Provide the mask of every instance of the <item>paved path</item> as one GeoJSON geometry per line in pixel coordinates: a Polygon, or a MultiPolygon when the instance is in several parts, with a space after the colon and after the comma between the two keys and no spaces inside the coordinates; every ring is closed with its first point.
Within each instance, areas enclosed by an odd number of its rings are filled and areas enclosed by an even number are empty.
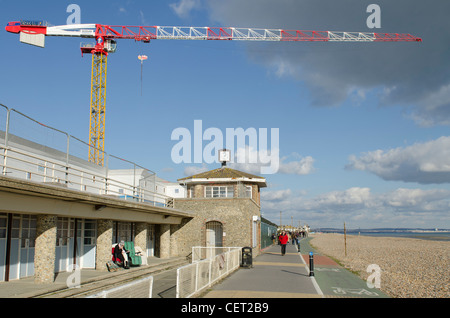
{"type": "Polygon", "coordinates": [[[282,256],[280,252],[280,246],[274,245],[268,248],[260,255],[253,259],[253,268],[241,268],[203,295],[202,298],[324,298],[347,297],[370,298],[381,298],[389,297],[377,289],[368,288],[366,282],[353,273],[340,266],[336,262],[312,249],[309,243],[310,238],[300,240],[300,254],[296,245],[288,244],[286,256],[282,256]],[[313,252],[314,267],[313,265],[314,276],[310,276],[309,263],[309,252],[313,252]]]}
{"type": "MultiPolygon", "coordinates": [[[[377,289],[368,288],[366,282],[353,273],[338,265],[334,261],[312,249],[308,238],[301,240],[300,254],[295,245],[288,244],[286,256],[282,256],[280,252],[280,246],[274,245],[264,250],[262,254],[253,259],[253,268],[241,268],[218,284],[202,294],[199,298],[319,298],[352,297],[378,298],[389,297],[377,289]],[[309,275],[309,252],[314,252],[314,276],[309,275]]],[[[28,278],[15,281],[0,283],[0,298],[57,297],[64,297],[58,294],[50,295],[45,295],[63,288],[66,293],[71,291],[65,289],[68,273],[60,273],[52,285],[43,285],[35,284],[33,278],[28,278]]],[[[170,261],[152,258],[148,267],[129,271],[131,275],[136,270],[136,276],[141,276],[145,272],[154,276],[153,298],[175,298],[176,278],[176,266],[168,268],[170,261]]],[[[105,288],[121,277],[120,273],[108,273],[92,270],[82,270],[82,289],[91,282],[105,288]]],[[[175,259],[174,265],[180,260],[175,259]]],[[[72,290],[76,295],[77,289],[72,290]]],[[[72,295],[64,295],[65,298],[72,295]]]]}
{"type": "Polygon", "coordinates": [[[305,262],[309,265],[309,253],[313,251],[314,263],[314,277],[325,297],[347,297],[370,298],[389,298],[388,295],[375,288],[369,288],[366,281],[360,278],[357,274],[353,273],[339,265],[328,257],[323,255],[312,248],[309,244],[310,238],[308,238],[301,241],[301,253],[305,262]]]}
{"type": "Polygon", "coordinates": [[[288,245],[286,255],[281,255],[279,246],[273,246],[269,248],[261,255],[253,259],[253,268],[242,268],[227,278],[220,284],[213,287],[212,291],[205,295],[204,298],[292,298],[321,297],[320,291],[314,286],[313,280],[309,277],[308,270],[305,265],[301,260],[296,247],[292,245],[288,245]]]}

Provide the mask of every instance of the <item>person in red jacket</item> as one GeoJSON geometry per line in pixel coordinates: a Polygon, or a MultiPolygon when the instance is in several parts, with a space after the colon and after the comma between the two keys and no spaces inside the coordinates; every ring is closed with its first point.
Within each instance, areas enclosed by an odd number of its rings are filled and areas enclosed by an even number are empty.
{"type": "Polygon", "coordinates": [[[286,244],[288,243],[289,239],[288,235],[284,232],[286,231],[282,231],[282,233],[279,238],[279,239],[281,246],[281,252],[282,256],[284,256],[286,252],[286,244]]]}

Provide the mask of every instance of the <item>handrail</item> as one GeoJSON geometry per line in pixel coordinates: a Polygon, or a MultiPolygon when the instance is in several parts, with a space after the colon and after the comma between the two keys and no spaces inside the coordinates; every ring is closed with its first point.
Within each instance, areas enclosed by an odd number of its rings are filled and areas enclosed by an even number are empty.
{"type": "MultiPolygon", "coordinates": [[[[0,107],[5,108],[6,114],[6,121],[4,145],[0,146],[0,154],[3,158],[0,162],[0,171],[4,176],[12,170],[25,174],[25,179],[32,179],[28,177],[36,177],[43,178],[45,183],[48,177],[53,181],[62,181],[69,187],[78,189],[81,191],[93,192],[101,194],[111,194],[128,199],[130,198],[139,202],[153,202],[153,204],[173,205],[173,197],[147,189],[141,186],[140,181],[149,177],[155,177],[151,182],[156,186],[156,174],[155,172],[130,161],[104,152],[106,159],[106,167],[98,166],[98,169],[104,169],[101,174],[95,172],[96,166],[81,168],[70,164],[72,157],[76,158],[83,159],[70,154],[70,139],[76,140],[86,146],[91,147],[95,147],[65,132],[42,123],[28,116],[17,110],[0,103],[0,107]],[[60,159],[42,157],[32,152],[25,152],[12,147],[9,141],[10,137],[17,135],[10,134],[10,122],[14,122],[14,118],[11,118],[11,112],[15,113],[47,129],[50,129],[65,136],[66,140],[65,151],[59,151],[65,156],[60,159]],[[133,184],[129,184],[114,178],[110,178],[109,175],[115,169],[109,169],[107,161],[112,158],[118,160],[132,167],[131,171],[134,167],[133,184]],[[141,175],[136,175],[136,168],[143,170],[150,175],[136,180],[141,175]],[[31,171],[22,166],[30,165],[38,168],[31,171]],[[19,166],[14,166],[7,160],[9,159],[15,163],[19,162],[19,166]],[[47,170],[51,170],[51,176],[47,175],[47,170]],[[42,161],[42,163],[33,161],[42,161]],[[139,184],[135,184],[137,180],[139,184]]],[[[22,132],[17,137],[21,138],[22,132]]],[[[0,131],[4,128],[0,126],[0,131]]]]}
{"type": "Polygon", "coordinates": [[[139,186],[131,185],[125,182],[98,174],[89,170],[71,166],[60,162],[55,161],[25,152],[0,145],[0,149],[6,150],[0,154],[4,159],[7,158],[10,164],[11,160],[16,160],[22,163],[32,165],[38,168],[32,172],[23,168],[9,164],[3,165],[4,160],[0,160],[0,165],[4,170],[4,174],[8,173],[7,169],[26,173],[25,179],[31,179],[31,175],[38,176],[44,178],[49,178],[54,181],[57,180],[63,180],[67,185],[71,184],[80,186],[80,190],[88,192],[93,192],[86,190],[90,188],[98,191],[99,194],[110,194],[123,195],[125,198],[130,197],[140,202],[144,202],[149,201],[155,204],[160,203],[166,206],[168,200],[173,199],[172,197],[143,188],[139,186]],[[43,167],[51,170],[53,174],[49,176],[45,173],[39,173],[39,167],[43,167]],[[119,190],[121,186],[132,193],[120,192],[117,190],[111,189],[111,187],[117,187],[119,190]],[[42,161],[42,163],[30,161],[30,159],[42,161]],[[164,202],[155,202],[156,199],[164,200],[164,202]],[[60,177],[54,175],[60,172],[60,177]],[[85,180],[90,180],[90,182],[82,182],[85,180]],[[20,158],[20,155],[25,156],[25,158],[20,158]],[[16,156],[9,154],[14,152],[16,156]],[[54,165],[50,168],[48,164],[54,165]],[[100,186],[95,185],[99,182],[100,186]]]}

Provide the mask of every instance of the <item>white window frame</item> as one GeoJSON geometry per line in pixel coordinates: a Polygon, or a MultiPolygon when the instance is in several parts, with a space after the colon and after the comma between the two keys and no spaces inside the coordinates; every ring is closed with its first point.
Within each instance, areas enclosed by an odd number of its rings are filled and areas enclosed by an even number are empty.
{"type": "Polygon", "coordinates": [[[194,190],[195,192],[194,186],[190,186],[189,188],[188,186],[188,198],[194,198],[194,190]]]}
{"type": "Polygon", "coordinates": [[[246,185],[245,188],[246,188],[245,195],[246,198],[252,198],[252,186],[250,185],[246,185]]]}
{"type": "Polygon", "coordinates": [[[234,186],[205,186],[204,189],[204,197],[207,198],[233,198],[234,196],[234,186]]]}

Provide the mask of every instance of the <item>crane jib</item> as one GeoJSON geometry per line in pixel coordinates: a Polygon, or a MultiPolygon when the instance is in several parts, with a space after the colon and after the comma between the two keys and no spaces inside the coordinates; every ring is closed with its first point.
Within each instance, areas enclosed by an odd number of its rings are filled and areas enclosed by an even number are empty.
{"type": "Polygon", "coordinates": [[[402,41],[407,42],[422,42],[421,38],[409,34],[391,33],[356,32],[315,31],[297,30],[269,29],[222,27],[188,27],[166,26],[125,26],[94,24],[80,24],[72,25],[50,26],[44,21],[33,21],[23,20],[19,21],[9,22],[6,27],[6,31],[14,33],[44,34],[48,36],[69,36],[90,38],[115,39],[132,39],[147,42],[154,39],[191,40],[227,40],[250,41],[307,41],[318,42],[322,41],[339,42],[398,42],[402,41]]]}

